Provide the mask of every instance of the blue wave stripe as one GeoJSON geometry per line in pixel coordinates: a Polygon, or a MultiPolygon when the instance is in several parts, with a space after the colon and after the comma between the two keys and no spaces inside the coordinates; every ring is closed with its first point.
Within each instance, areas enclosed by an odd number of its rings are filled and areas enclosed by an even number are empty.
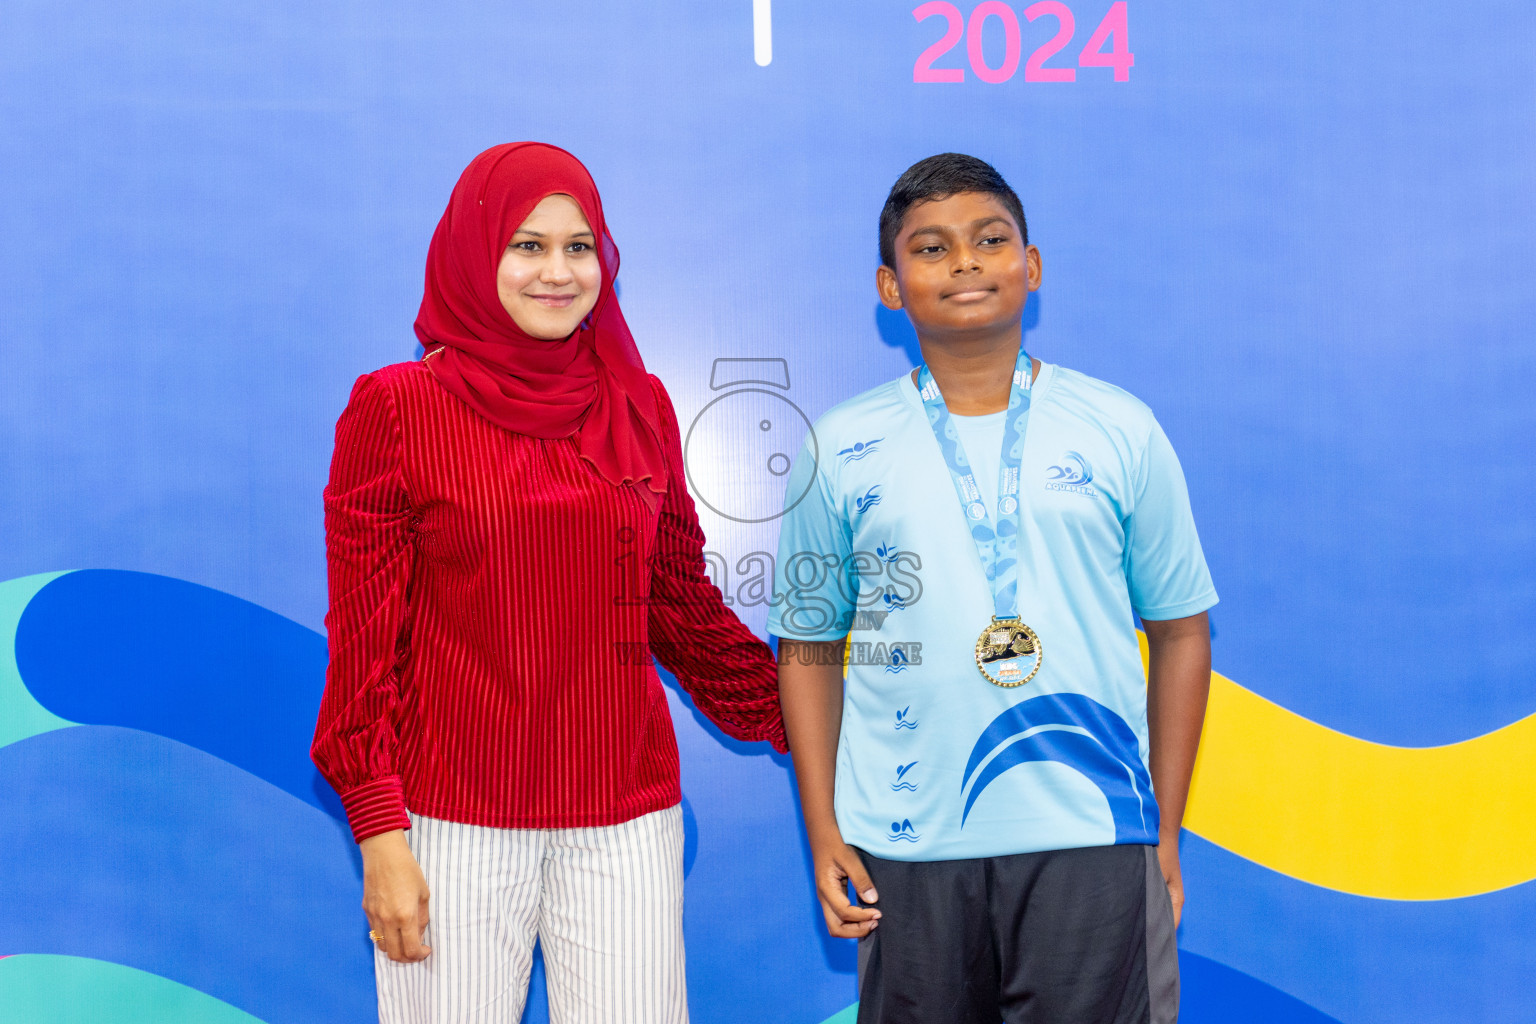
{"type": "Polygon", "coordinates": [[[962,789],[983,759],[1006,740],[1034,728],[1065,725],[1081,728],[1100,738],[1116,757],[1134,770],[1140,763],[1139,746],[1135,733],[1126,722],[1108,708],[1084,695],[1067,693],[1046,695],[1025,700],[1009,708],[994,719],[981,734],[968,758],[962,781],[962,789]]]}
{"type": "Polygon", "coordinates": [[[124,726],[179,740],[250,772],[340,820],[345,816],[333,790],[317,773],[307,756],[329,656],[324,638],[306,627],[231,595],[169,577],[127,571],[87,570],[65,574],[44,586],[24,609],[16,633],[16,660],[23,682],[37,702],[55,714],[78,723],[124,726]]]}
{"type": "Polygon", "coordinates": [[[1179,957],[1181,991],[1180,1024],[1339,1024],[1338,1020],[1251,976],[1200,955],[1180,950],[1179,957]]]}
{"type": "Polygon", "coordinates": [[[337,1024],[374,1019],[372,957],[361,910],[360,872],[355,848],[343,825],[247,773],[183,744],[131,729],[85,726],[42,733],[0,749],[0,794],[5,794],[6,850],[0,858],[0,889],[8,906],[28,908],[26,913],[0,913],[0,950],[94,958],[130,966],[190,986],[272,1024],[337,1024]]]}
{"type": "Polygon", "coordinates": [[[1035,761],[1057,762],[1076,769],[1099,788],[1106,798],[1114,821],[1117,843],[1155,843],[1160,819],[1146,768],[1141,760],[1136,735],[1126,722],[1105,706],[1081,694],[1049,694],[1025,700],[1005,710],[988,725],[973,747],[964,770],[961,787],[971,786],[962,811],[962,826],[974,803],[990,783],[1009,768],[1035,761]],[[997,747],[1033,729],[1046,730],[1011,742],[978,772],[978,767],[997,747]],[[1089,734],[1053,728],[1049,726],[1072,726],[1089,734]]]}
{"type": "Polygon", "coordinates": [[[1157,842],[1158,813],[1150,798],[1150,786],[1140,795],[1131,783],[1130,770],[1107,751],[1098,739],[1073,731],[1058,729],[1039,732],[1019,740],[1006,747],[978,773],[963,808],[962,827],[975,802],[993,780],[1011,768],[1027,763],[1045,761],[1063,764],[1075,769],[1095,785],[1107,799],[1115,829],[1115,844],[1153,844],[1157,842]]]}

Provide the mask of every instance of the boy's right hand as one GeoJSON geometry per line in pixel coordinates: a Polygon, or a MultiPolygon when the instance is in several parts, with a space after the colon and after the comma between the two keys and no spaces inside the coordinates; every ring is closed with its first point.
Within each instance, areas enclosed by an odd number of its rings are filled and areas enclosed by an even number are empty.
{"type": "Polygon", "coordinates": [[[878,895],[857,852],[837,835],[813,844],[812,849],[817,891],[830,936],[845,938],[863,938],[877,927],[881,912],[874,907],[854,905],[848,898],[847,891],[850,882],[864,904],[877,903],[878,895]]]}

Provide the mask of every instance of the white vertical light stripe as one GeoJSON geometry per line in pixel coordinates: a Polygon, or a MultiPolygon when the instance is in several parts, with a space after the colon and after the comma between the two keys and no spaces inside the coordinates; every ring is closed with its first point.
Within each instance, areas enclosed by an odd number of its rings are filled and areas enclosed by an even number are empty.
{"type": "Polygon", "coordinates": [[[754,58],[757,66],[767,66],[772,61],[772,27],[771,0],[753,0],[754,58]]]}
{"type": "Polygon", "coordinates": [[[376,952],[380,1024],[517,1024],[524,1009],[535,938],[543,940],[552,1024],[688,1024],[682,924],[682,807],[675,806],[613,826],[543,830],[495,829],[412,815],[408,839],[432,893],[427,940],[434,953],[421,964],[396,964],[376,952]]]}

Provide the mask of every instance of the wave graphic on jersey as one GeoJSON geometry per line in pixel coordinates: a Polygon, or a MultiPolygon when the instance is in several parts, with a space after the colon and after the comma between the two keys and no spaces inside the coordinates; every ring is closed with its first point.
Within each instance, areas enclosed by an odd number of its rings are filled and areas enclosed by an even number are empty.
{"type": "Polygon", "coordinates": [[[858,442],[851,446],[841,450],[837,453],[842,459],[844,465],[861,460],[867,456],[878,451],[878,445],[883,441],[883,437],[865,441],[858,442]]]}
{"type": "Polygon", "coordinates": [[[899,822],[892,822],[890,833],[886,836],[889,842],[898,842],[902,841],[914,843],[920,841],[921,835],[915,831],[910,819],[904,819],[899,822]]]}
{"type": "Polygon", "coordinates": [[[1033,762],[1050,761],[1072,767],[1094,784],[1105,796],[1115,824],[1115,844],[1157,843],[1159,816],[1147,770],[1140,759],[1138,741],[1132,728],[1110,709],[1083,694],[1055,694],[1031,698],[1006,710],[989,724],[972,748],[962,779],[961,793],[968,791],[962,814],[962,828],[977,799],[994,780],[1011,768],[1033,762]]]}
{"type": "Polygon", "coordinates": [[[874,485],[867,490],[865,494],[855,500],[855,513],[862,514],[880,503],[882,497],[879,493],[880,485],[874,485]]]}
{"type": "Polygon", "coordinates": [[[897,781],[889,785],[892,791],[903,791],[916,792],[918,788],[914,782],[904,780],[904,776],[919,762],[914,761],[904,765],[898,766],[896,772],[897,781]]]}

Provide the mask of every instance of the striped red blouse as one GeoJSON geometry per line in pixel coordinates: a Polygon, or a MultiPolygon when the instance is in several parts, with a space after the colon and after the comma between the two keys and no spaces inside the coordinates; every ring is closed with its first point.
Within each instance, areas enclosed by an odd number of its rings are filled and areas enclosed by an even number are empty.
{"type": "Polygon", "coordinates": [[[609,825],[673,805],[680,799],[678,753],[666,696],[650,656],[656,654],[707,716],[736,739],[768,741],[785,750],[773,655],[727,608],[704,572],[703,535],[686,489],[676,417],[665,391],[653,377],[667,451],[669,490],[654,512],[628,487],[614,487],[579,457],[571,439],[543,440],[512,433],[489,423],[438,385],[424,362],[392,365],[360,378],[339,421],[324,511],[331,606],[326,617],[331,658],[311,756],[343,800],[356,840],[407,825],[406,811],[487,827],[536,828],[609,825]]]}

